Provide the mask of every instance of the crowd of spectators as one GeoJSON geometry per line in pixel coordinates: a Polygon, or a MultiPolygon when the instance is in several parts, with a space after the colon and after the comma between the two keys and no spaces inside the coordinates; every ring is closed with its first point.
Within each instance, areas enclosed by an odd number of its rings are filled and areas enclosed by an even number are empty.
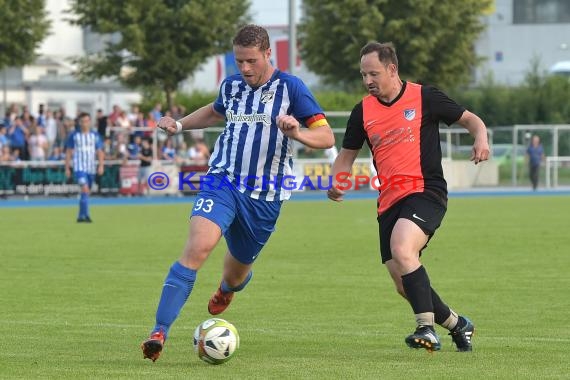
{"type": "MultiPolygon", "coordinates": [[[[97,130],[104,144],[106,160],[140,160],[144,140],[151,148],[156,137],[157,153],[153,156],[160,160],[180,162],[193,161],[201,164],[206,163],[210,155],[210,150],[205,142],[202,130],[192,131],[194,133],[170,137],[162,133],[155,133],[156,124],[162,116],[169,116],[178,119],[185,115],[185,109],[180,106],[174,106],[163,113],[162,106],[159,102],[149,113],[142,112],[137,105],[133,105],[128,113],[115,104],[110,113],[106,114],[101,109],[97,110],[92,127],[97,130]]],[[[65,159],[65,143],[70,133],[79,129],[77,118],[67,115],[65,109],[51,110],[40,105],[37,113],[33,114],[27,107],[12,104],[0,122],[0,164],[21,161],[60,161],[65,159]]]]}

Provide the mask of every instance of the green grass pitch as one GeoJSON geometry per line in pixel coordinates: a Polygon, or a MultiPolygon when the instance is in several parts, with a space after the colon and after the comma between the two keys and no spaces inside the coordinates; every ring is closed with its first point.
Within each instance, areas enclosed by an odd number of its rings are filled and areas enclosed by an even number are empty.
{"type": "Polygon", "coordinates": [[[455,353],[449,336],[438,327],[443,344],[442,351],[431,354],[406,348],[403,338],[415,329],[411,308],[397,295],[384,267],[380,264],[374,200],[352,200],[339,204],[323,201],[286,202],[274,235],[255,264],[253,280],[244,292],[237,294],[230,308],[221,317],[235,324],[240,334],[242,344],[232,361],[216,367],[200,361],[192,350],[192,333],[198,323],[208,318],[207,301],[219,283],[225,244],[223,240],[199,273],[194,291],[173,328],[162,357],[155,363],[143,359],[139,346],[151,329],[163,280],[172,262],[178,258],[187,234],[187,217],[191,204],[92,207],[93,225],[75,223],[76,207],[0,209],[0,278],[1,300],[0,379],[50,378],[55,379],[167,379],[402,379],[411,378],[474,379],[568,378],[570,371],[570,330],[567,323],[570,310],[570,198],[562,196],[452,198],[444,222],[422,257],[437,292],[456,310],[470,317],[475,323],[474,353],[455,353]]]}

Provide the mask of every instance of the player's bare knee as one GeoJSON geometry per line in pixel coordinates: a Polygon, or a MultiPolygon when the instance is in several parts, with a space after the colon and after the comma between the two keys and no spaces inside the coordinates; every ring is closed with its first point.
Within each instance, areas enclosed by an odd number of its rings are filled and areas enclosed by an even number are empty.
{"type": "Polygon", "coordinates": [[[397,265],[401,267],[403,265],[407,264],[412,261],[416,260],[416,256],[410,249],[410,248],[403,244],[395,244],[391,246],[392,258],[397,265]]]}
{"type": "Polygon", "coordinates": [[[202,265],[207,259],[213,248],[209,246],[194,244],[192,242],[188,241],[183,251],[180,261],[183,265],[187,267],[195,270],[199,269],[202,265]]]}

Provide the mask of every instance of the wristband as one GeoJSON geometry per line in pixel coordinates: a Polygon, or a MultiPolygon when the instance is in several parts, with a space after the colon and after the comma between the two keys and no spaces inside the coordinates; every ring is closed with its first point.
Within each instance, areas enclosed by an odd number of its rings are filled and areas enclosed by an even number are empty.
{"type": "Polygon", "coordinates": [[[177,129],[176,133],[181,133],[183,129],[182,126],[181,122],[180,121],[176,121],[176,125],[177,129]]]}

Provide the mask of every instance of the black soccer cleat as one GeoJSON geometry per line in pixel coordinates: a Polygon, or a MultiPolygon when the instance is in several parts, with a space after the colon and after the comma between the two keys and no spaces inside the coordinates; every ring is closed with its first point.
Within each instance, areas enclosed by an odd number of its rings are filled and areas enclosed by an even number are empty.
{"type": "Polygon", "coordinates": [[[405,343],[411,348],[419,349],[422,348],[426,349],[429,352],[437,351],[441,349],[441,344],[440,340],[432,326],[418,326],[413,334],[405,338],[405,343]]]}
{"type": "Polygon", "coordinates": [[[464,320],[463,327],[459,328],[456,326],[449,334],[457,348],[457,352],[467,352],[472,351],[472,345],[471,341],[475,331],[475,328],[472,322],[466,317],[460,316],[459,318],[464,320]]]}

